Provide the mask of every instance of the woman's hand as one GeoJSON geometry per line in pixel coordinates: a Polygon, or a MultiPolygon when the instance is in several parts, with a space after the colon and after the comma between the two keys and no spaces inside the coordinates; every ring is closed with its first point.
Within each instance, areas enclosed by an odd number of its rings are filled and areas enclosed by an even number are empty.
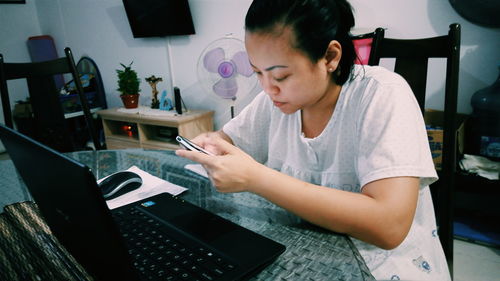
{"type": "Polygon", "coordinates": [[[224,154],[222,150],[221,152],[216,146],[212,145],[212,143],[211,139],[216,138],[221,138],[231,142],[230,138],[225,134],[221,131],[217,131],[215,132],[209,132],[203,133],[199,135],[192,139],[191,140],[191,141],[200,146],[206,150],[214,154],[215,155],[220,155],[224,154]]]}
{"type": "Polygon", "coordinates": [[[177,150],[176,153],[179,156],[184,157],[199,163],[206,169],[212,183],[220,193],[250,191],[255,182],[259,174],[259,170],[264,167],[247,154],[224,139],[218,133],[210,133],[208,134],[203,134],[193,139],[192,141],[209,151],[217,155],[211,156],[198,152],[185,150],[177,150]]]}

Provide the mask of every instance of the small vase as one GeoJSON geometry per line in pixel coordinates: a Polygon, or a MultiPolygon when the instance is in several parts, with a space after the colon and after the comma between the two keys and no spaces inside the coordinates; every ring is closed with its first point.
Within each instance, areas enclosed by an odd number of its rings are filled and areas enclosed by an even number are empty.
{"type": "Polygon", "coordinates": [[[124,105],[124,107],[129,109],[138,107],[139,96],[141,96],[138,94],[123,94],[120,96],[124,105]]]}
{"type": "Polygon", "coordinates": [[[471,99],[471,104],[473,111],[471,118],[472,124],[472,143],[476,153],[479,152],[479,155],[485,156],[497,161],[500,160],[500,72],[497,79],[493,84],[474,93],[471,99]]]}

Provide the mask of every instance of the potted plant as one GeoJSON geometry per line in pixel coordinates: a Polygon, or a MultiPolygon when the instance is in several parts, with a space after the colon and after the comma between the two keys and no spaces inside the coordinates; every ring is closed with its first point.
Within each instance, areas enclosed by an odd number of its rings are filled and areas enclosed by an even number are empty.
{"type": "Polygon", "coordinates": [[[140,90],[139,86],[140,84],[140,80],[137,75],[137,72],[131,68],[132,62],[127,66],[121,63],[119,64],[124,68],[116,70],[118,77],[118,88],[117,90],[121,93],[120,96],[124,104],[125,108],[137,108],[138,106],[139,94],[140,90]]]}

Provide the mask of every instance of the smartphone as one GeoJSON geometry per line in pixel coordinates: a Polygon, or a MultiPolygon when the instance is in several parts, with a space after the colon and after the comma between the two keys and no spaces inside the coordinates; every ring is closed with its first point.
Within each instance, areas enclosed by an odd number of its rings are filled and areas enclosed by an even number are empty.
{"type": "Polygon", "coordinates": [[[204,153],[208,155],[214,156],[214,154],[206,150],[192,142],[188,139],[181,136],[177,136],[176,139],[179,144],[183,147],[188,150],[194,151],[198,151],[204,153]]]}

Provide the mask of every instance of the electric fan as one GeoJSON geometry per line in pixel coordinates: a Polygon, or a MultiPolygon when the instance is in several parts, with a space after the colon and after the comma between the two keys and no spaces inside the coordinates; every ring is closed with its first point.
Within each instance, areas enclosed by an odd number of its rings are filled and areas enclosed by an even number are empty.
{"type": "Polygon", "coordinates": [[[231,102],[231,118],[234,118],[234,106],[238,96],[240,98],[244,95],[251,93],[257,84],[257,79],[250,64],[242,41],[229,35],[216,40],[209,44],[202,52],[198,60],[197,69],[198,79],[205,91],[215,94],[218,97],[231,102]]]}

